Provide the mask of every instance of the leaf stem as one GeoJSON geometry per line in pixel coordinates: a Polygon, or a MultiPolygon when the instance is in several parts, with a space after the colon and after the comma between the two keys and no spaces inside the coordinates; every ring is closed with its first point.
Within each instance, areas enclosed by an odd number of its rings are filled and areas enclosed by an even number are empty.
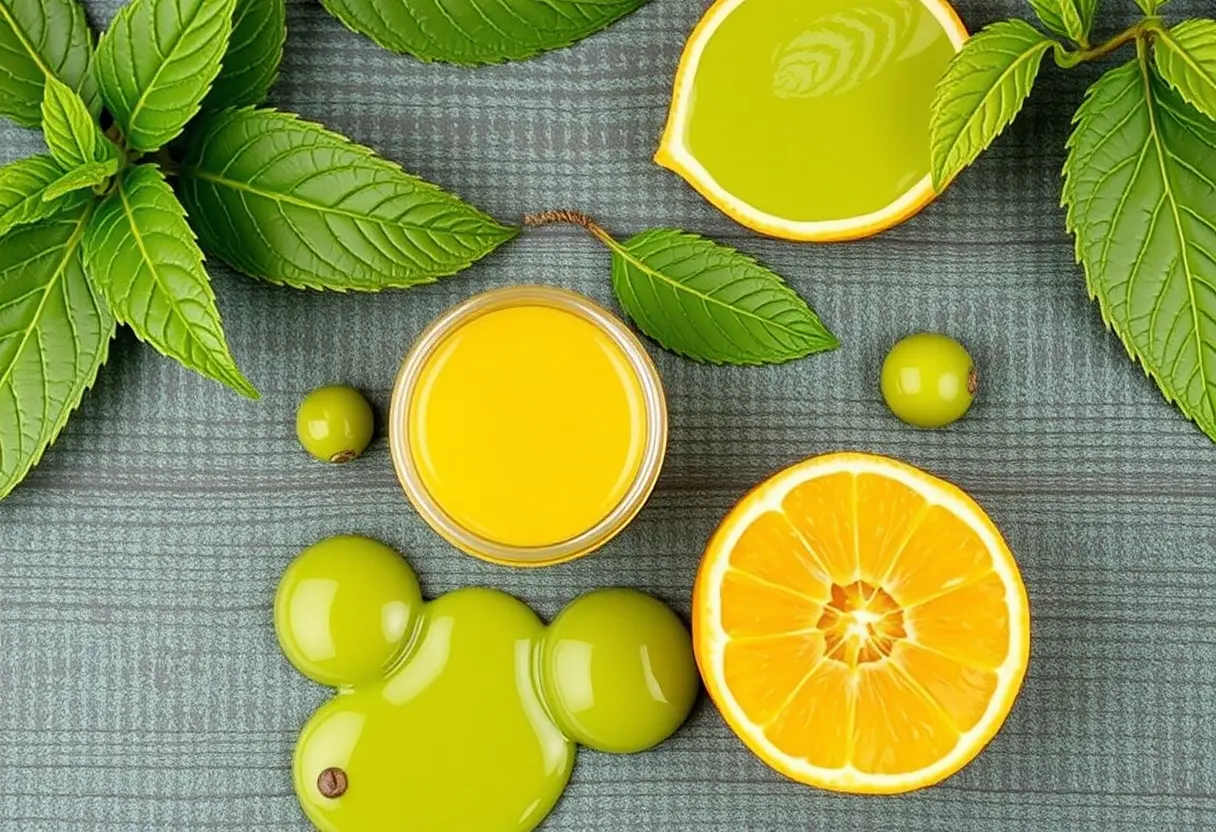
{"type": "Polygon", "coordinates": [[[580,212],[569,210],[551,210],[528,214],[523,217],[523,225],[534,228],[550,225],[561,224],[573,225],[581,227],[604,244],[613,249],[619,248],[617,241],[590,216],[580,212]]]}
{"type": "Polygon", "coordinates": [[[181,166],[177,160],[173,158],[168,148],[161,148],[150,157],[150,160],[158,166],[165,177],[170,178],[179,175],[181,166]]]}
{"type": "Polygon", "coordinates": [[[1154,17],[1144,19],[1097,46],[1087,46],[1072,52],[1061,45],[1057,44],[1054,51],[1054,57],[1058,66],[1067,69],[1073,68],[1082,63],[1099,60],[1115,52],[1127,44],[1142,40],[1152,32],[1158,31],[1161,27],[1160,19],[1154,17]]]}

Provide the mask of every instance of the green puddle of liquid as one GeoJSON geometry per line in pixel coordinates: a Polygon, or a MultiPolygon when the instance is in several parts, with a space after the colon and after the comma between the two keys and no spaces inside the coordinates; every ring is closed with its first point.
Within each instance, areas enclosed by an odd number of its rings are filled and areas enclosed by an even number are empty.
{"type": "Polygon", "coordinates": [[[690,151],[723,188],[763,212],[799,222],[837,220],[870,214],[895,201],[929,173],[929,113],[935,86],[955,50],[940,22],[921,0],[745,0],[724,20],[704,48],[694,81],[685,140],[690,151]]]}
{"type": "Polygon", "coordinates": [[[294,785],[306,815],[321,832],[530,832],[556,804],[569,779],[579,743],[604,752],[635,753],[667,739],[688,716],[700,687],[689,632],[674,612],[655,599],[629,589],[604,589],[575,598],[548,626],[524,603],[492,588],[465,588],[424,603],[415,575],[399,554],[378,541],[339,535],[310,546],[285,571],[275,599],[275,624],[285,655],[309,679],[338,688],[335,696],[320,706],[301,732],[294,760],[294,785]]]}

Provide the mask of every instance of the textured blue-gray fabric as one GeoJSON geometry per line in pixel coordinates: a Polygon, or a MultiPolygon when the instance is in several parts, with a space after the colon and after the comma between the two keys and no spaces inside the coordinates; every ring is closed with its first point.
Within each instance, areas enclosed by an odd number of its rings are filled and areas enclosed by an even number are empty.
{"type": "MultiPolygon", "coordinates": [[[[1021,119],[940,201],[909,223],[869,242],[821,247],[761,240],[720,215],[676,177],[651,163],[683,41],[704,9],[704,0],[659,0],[576,47],[524,63],[471,70],[394,57],[336,23],[315,0],[292,0],[287,55],[273,103],[338,129],[506,220],[549,207],[587,210],[620,236],[661,224],[705,233],[754,254],[791,280],[845,342],[841,350],[774,369],[712,369],[653,350],[670,398],[671,445],[660,487],[631,528],[598,555],[538,572],[492,568],[453,551],[420,521],[400,493],[383,439],[350,466],[315,464],[295,443],[292,412],[305,391],[327,382],[356,384],[382,409],[403,353],[429,319],[485,288],[529,281],[565,286],[610,303],[608,253],[574,228],[530,232],[463,274],[422,289],[368,296],[305,293],[262,284],[209,263],[233,353],[265,398],[252,404],[162,358],[124,331],[98,383],[46,459],[0,507],[0,829],[16,832],[191,830],[308,830],[292,793],[288,767],[297,729],[328,693],[299,676],[279,654],[270,621],[276,579],[296,551],[330,533],[357,532],[381,538],[407,553],[429,595],[472,584],[504,588],[550,616],[582,590],[624,584],[656,594],[687,615],[698,556],[715,524],[748,488],[782,466],[829,449],[861,449],[899,456],[962,484],[989,510],[1019,556],[1033,605],[1033,656],[1024,689],[1003,731],[972,765],[940,786],[901,798],[841,797],[791,784],[754,759],[704,700],[685,729],[656,751],[631,758],[582,752],[570,788],[543,830],[974,832],[994,830],[1191,830],[1216,826],[1216,447],[1162,399],[1089,303],[1057,203],[1069,116],[1094,72],[1063,73],[1050,66],[1021,119]],[[983,371],[983,392],[969,417],[951,430],[921,433],[898,424],[882,406],[876,378],[883,352],[899,336],[920,329],[946,330],[970,345],[983,371]]],[[[959,5],[971,28],[1028,8],[1017,0],[969,0],[959,5]]],[[[4,162],[40,150],[37,135],[4,126],[0,142],[4,162]]],[[[1213,12],[1202,0],[1174,0],[1172,14],[1213,12]]],[[[1113,26],[1135,8],[1129,0],[1107,0],[1113,26]]],[[[94,24],[114,14],[110,0],[88,4],[94,24]]]]}

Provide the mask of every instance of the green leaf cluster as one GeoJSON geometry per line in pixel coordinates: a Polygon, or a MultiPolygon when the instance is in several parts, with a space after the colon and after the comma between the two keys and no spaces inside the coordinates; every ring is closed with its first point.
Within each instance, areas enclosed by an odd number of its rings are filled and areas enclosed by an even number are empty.
{"type": "Polygon", "coordinates": [[[1088,91],[1075,116],[1064,171],[1063,202],[1090,293],[1105,320],[1167,398],[1216,441],[1216,20],[1190,19],[1171,25],[1159,16],[1164,0],[1136,0],[1146,17],[1103,43],[1091,46],[1089,38],[1098,6],[1097,0],[1028,0],[1047,34],[1022,20],[998,21],[975,35],[952,60],[938,86],[931,119],[931,168],[936,187],[943,188],[974,161],[1018,115],[1049,51],[1064,70],[1111,55],[1125,47],[1135,48],[1134,58],[1102,76],[1088,91]]]}
{"type": "Polygon", "coordinates": [[[165,355],[254,399],[258,393],[231,355],[205,265],[204,248],[246,274],[275,283],[322,290],[369,291],[421,284],[464,269],[514,235],[515,230],[339,135],[261,105],[277,74],[285,38],[284,0],[132,0],[96,40],[77,0],[0,0],[0,117],[42,130],[49,152],[0,168],[0,495],[6,495],[41,457],[97,376],[118,323],[165,355]]]}

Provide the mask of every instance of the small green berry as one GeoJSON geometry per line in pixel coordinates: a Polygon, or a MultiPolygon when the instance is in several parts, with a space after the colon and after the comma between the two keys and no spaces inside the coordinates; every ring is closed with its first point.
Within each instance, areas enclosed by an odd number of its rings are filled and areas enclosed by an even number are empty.
{"type": "Polygon", "coordinates": [[[301,403],[297,411],[296,422],[297,436],[301,444],[311,455],[325,462],[344,463],[354,459],[364,451],[372,438],[374,418],[370,404],[358,391],[346,386],[330,386],[315,389],[301,403]]]}
{"type": "Polygon", "coordinates": [[[882,393],[888,406],[895,415],[906,423],[920,428],[939,428],[949,425],[963,416],[972,404],[978,385],[978,375],[970,354],[959,342],[947,336],[933,333],[918,333],[905,338],[894,345],[883,363],[881,378],[882,393]]]}

